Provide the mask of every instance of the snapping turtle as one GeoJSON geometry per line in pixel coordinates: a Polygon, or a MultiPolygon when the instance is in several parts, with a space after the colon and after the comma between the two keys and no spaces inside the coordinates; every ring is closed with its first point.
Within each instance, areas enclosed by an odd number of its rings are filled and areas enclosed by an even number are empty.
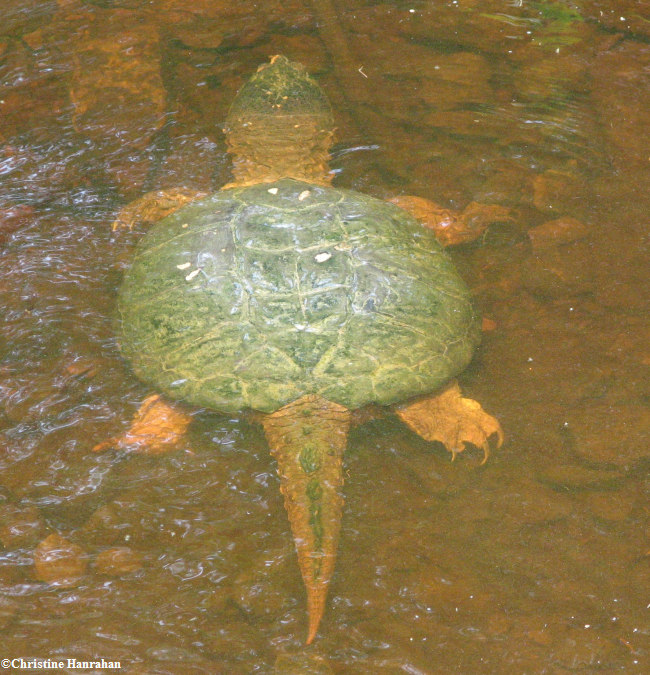
{"type": "MultiPolygon", "coordinates": [[[[121,349],[138,377],[170,398],[228,413],[250,412],[262,425],[278,470],[307,594],[309,621],[307,644],[314,640],[334,566],[342,509],[342,458],[355,410],[392,411],[425,439],[441,441],[455,455],[468,442],[483,448],[486,459],[492,433],[502,442],[501,426],[475,402],[462,397],[453,377],[468,365],[479,339],[479,328],[467,288],[433,234],[401,208],[354,191],[331,187],[327,164],[333,133],[332,111],[325,94],[302,67],[276,55],[239,92],[227,117],[225,133],[233,161],[234,181],[212,196],[181,190],[147,194],[122,212],[117,225],[167,214],[142,239],[120,289],[121,349]]],[[[145,445],[157,452],[171,446],[190,420],[156,395],[146,400],[129,433],[97,447],[145,445]]]]}

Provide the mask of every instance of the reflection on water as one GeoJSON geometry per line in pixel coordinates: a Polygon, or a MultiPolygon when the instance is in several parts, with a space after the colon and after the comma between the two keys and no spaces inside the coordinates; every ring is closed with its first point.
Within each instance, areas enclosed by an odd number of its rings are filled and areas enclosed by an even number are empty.
{"type": "Polygon", "coordinates": [[[309,4],[266,3],[252,11],[249,3],[109,2],[10,2],[5,3],[0,51],[0,292],[3,309],[0,348],[0,624],[6,656],[121,660],[132,673],[269,672],[277,659],[280,672],[644,672],[650,662],[645,608],[649,583],[647,474],[650,440],[647,266],[647,89],[642,70],[647,57],[648,24],[635,1],[595,2],[346,3],[314,20],[309,4]],[[470,456],[454,462],[389,420],[376,421],[352,432],[347,460],[346,507],[330,603],[309,665],[303,661],[304,598],[273,464],[258,429],[199,410],[181,451],[161,457],[93,454],[92,446],[124,429],[147,392],[118,356],[113,321],[115,291],[139,233],[111,235],[108,225],[120,205],[149,189],[176,185],[215,190],[229,178],[220,126],[235,91],[258,64],[278,51],[305,64],[319,79],[335,104],[339,141],[333,157],[337,184],[384,197],[425,196],[451,212],[465,212],[472,202],[502,207],[511,217],[492,222],[480,241],[452,253],[486,319],[483,348],[463,378],[464,389],[502,419],[508,444],[479,470],[470,456]],[[54,576],[59,586],[39,581],[38,564],[53,549],[70,552],[54,576]]]}

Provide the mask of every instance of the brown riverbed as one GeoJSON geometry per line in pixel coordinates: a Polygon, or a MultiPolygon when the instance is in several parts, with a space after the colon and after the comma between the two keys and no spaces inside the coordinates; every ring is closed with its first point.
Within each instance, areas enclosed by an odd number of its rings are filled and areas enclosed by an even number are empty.
{"type": "Polygon", "coordinates": [[[646,673],[650,667],[650,543],[648,539],[650,443],[648,116],[648,3],[643,0],[384,2],[183,3],[176,0],[4,0],[0,49],[0,657],[121,661],[123,673],[298,673],[646,673]],[[109,225],[121,206],[148,190],[178,185],[216,191],[230,176],[221,125],[235,92],[259,64],[277,52],[303,62],[333,100],[338,130],[332,163],[336,184],[384,198],[413,194],[460,213],[473,202],[502,208],[478,241],[451,250],[484,318],[484,341],[460,386],[502,422],[507,442],[480,467],[481,452],[463,454],[452,463],[443,448],[423,441],[392,419],[377,420],[352,431],[346,461],[346,502],[337,566],[319,636],[305,649],[305,599],[273,461],[258,427],[199,410],[179,451],[158,457],[92,452],[92,447],[124,429],[149,391],[132,374],[116,348],[114,317],[116,289],[140,232],[112,234],[109,225]],[[51,566],[45,553],[56,548],[69,551],[68,563],[51,566]]]}

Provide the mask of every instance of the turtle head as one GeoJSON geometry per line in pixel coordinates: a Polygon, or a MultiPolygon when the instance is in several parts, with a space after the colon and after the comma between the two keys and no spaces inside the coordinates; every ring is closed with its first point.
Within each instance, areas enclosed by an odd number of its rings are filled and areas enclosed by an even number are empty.
{"type": "Polygon", "coordinates": [[[283,177],[291,177],[310,182],[330,183],[328,160],[334,133],[332,110],[327,97],[315,80],[311,78],[303,66],[292,62],[283,56],[277,54],[266,64],[262,65],[246,84],[241,88],[234,100],[226,119],[224,130],[229,151],[233,160],[234,185],[241,185],[273,181],[283,177]]]}

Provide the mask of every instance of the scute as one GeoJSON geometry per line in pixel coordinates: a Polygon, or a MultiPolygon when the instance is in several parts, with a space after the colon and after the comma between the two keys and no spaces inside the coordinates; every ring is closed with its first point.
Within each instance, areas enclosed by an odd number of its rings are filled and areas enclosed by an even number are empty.
{"type": "Polygon", "coordinates": [[[269,413],[305,394],[315,393],[352,409],[371,402],[387,404],[434,391],[468,365],[480,335],[467,289],[434,236],[398,207],[356,192],[283,179],[276,182],[226,190],[186,206],[158,223],[142,240],[118,297],[122,331],[121,348],[141,379],[174,398],[230,413],[249,408],[269,413]]]}

